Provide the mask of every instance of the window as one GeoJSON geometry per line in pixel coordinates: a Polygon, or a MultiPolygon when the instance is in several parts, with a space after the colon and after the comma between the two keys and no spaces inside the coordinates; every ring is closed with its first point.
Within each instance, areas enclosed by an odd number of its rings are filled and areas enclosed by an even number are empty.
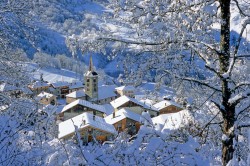
{"type": "Polygon", "coordinates": [[[94,92],[98,91],[96,90],[98,89],[94,88],[94,92]]]}
{"type": "Polygon", "coordinates": [[[87,82],[90,82],[90,79],[88,77],[87,82]]]}
{"type": "Polygon", "coordinates": [[[87,83],[87,86],[89,86],[89,83],[87,83]]]}
{"type": "Polygon", "coordinates": [[[87,88],[87,91],[89,91],[89,88],[87,88]]]}
{"type": "Polygon", "coordinates": [[[93,79],[93,82],[96,82],[96,79],[93,79]]]}

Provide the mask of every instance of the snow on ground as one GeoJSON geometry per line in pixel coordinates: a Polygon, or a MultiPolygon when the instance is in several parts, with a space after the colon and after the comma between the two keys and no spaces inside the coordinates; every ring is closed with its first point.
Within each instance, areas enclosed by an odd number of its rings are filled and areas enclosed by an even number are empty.
{"type": "Polygon", "coordinates": [[[186,124],[186,123],[191,117],[188,111],[189,110],[183,110],[181,111],[176,113],[166,114],[162,114],[156,117],[152,118],[153,124],[156,124],[160,131],[161,129],[164,133],[164,129],[168,129],[172,130],[179,129],[177,128],[181,127],[186,124]]]}
{"type": "Polygon", "coordinates": [[[138,98],[140,100],[152,99],[157,100],[161,99],[162,100],[164,96],[170,95],[168,96],[173,96],[175,95],[175,91],[172,89],[166,86],[162,85],[159,87],[157,83],[149,82],[144,82],[139,86],[137,87],[135,92],[136,98],[138,98]]]}
{"type": "Polygon", "coordinates": [[[40,77],[42,73],[43,75],[43,79],[48,82],[53,83],[60,81],[72,82],[77,81],[82,81],[82,76],[78,75],[74,72],[64,69],[58,69],[50,67],[45,68],[45,67],[42,68],[37,65],[38,64],[32,63],[28,63],[27,66],[28,70],[31,71],[34,78],[40,80],[40,77]]]}

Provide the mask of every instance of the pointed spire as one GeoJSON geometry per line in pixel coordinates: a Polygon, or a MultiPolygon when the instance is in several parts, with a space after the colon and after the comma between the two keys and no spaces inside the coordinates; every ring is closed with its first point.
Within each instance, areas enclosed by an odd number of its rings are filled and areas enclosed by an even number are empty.
{"type": "Polygon", "coordinates": [[[41,73],[40,76],[40,81],[43,82],[44,82],[43,75],[43,73],[41,73]]]}
{"type": "Polygon", "coordinates": [[[93,64],[92,59],[92,55],[90,55],[89,66],[89,71],[93,71],[93,64]]]}

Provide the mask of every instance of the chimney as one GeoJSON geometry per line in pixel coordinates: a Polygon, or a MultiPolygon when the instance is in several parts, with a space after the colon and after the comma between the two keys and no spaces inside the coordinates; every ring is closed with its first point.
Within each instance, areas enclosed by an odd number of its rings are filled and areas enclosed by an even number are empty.
{"type": "Polygon", "coordinates": [[[113,118],[115,118],[115,110],[113,113],[113,118]]]}

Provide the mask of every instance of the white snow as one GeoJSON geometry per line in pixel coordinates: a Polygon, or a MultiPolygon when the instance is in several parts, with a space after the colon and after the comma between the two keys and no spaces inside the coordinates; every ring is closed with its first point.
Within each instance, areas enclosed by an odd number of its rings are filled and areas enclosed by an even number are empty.
{"type": "Polygon", "coordinates": [[[250,90],[249,89],[247,90],[242,93],[238,94],[234,96],[229,99],[229,103],[232,104],[236,102],[237,100],[245,98],[248,96],[250,96],[250,90]]]}
{"type": "Polygon", "coordinates": [[[123,119],[128,118],[138,122],[140,122],[140,120],[141,116],[138,114],[131,111],[127,109],[123,109],[125,108],[121,109],[115,112],[115,118],[113,118],[113,114],[111,114],[108,116],[104,118],[106,122],[110,124],[114,124],[122,120],[123,119]]]}
{"type": "Polygon", "coordinates": [[[79,91],[75,91],[65,96],[67,97],[74,98],[78,98],[86,96],[85,92],[83,91],[85,90],[77,90],[79,91]]]}
{"type": "Polygon", "coordinates": [[[107,114],[106,111],[105,107],[101,105],[94,104],[88,101],[79,99],[67,105],[63,108],[62,112],[64,112],[77,105],[80,105],[93,109],[104,113],[107,114]]]}
{"type": "Polygon", "coordinates": [[[152,120],[148,111],[143,111],[140,118],[140,122],[144,125],[146,126],[150,126],[154,124],[153,123],[152,120]]]}
{"type": "Polygon", "coordinates": [[[112,104],[104,104],[102,105],[106,111],[106,115],[108,115],[113,114],[111,113],[115,110],[114,109],[111,105],[112,104]]]}
{"type": "Polygon", "coordinates": [[[43,98],[50,98],[54,96],[55,95],[45,92],[41,92],[41,93],[37,95],[37,99],[39,99],[39,100],[43,98]]]}
{"type": "Polygon", "coordinates": [[[21,89],[17,87],[6,83],[2,83],[0,86],[0,91],[3,92],[10,91],[19,90],[21,89]]]}
{"type": "Polygon", "coordinates": [[[157,111],[156,108],[152,107],[154,106],[149,106],[133,98],[128,97],[124,95],[125,96],[122,96],[118,98],[111,102],[109,103],[115,108],[117,108],[126,103],[130,101],[143,107],[144,108],[149,109],[155,111],[157,111]]]}
{"type": "Polygon", "coordinates": [[[99,86],[98,89],[98,100],[100,100],[108,98],[115,97],[117,96],[114,91],[115,91],[116,86],[114,85],[106,85],[102,86],[99,86]]]}
{"type": "Polygon", "coordinates": [[[38,88],[43,87],[50,86],[48,83],[39,81],[37,81],[33,83],[29,86],[32,88],[38,88]]]}
{"type": "Polygon", "coordinates": [[[228,136],[227,137],[224,133],[222,136],[222,141],[227,141],[229,139],[228,136]]]}
{"type": "Polygon", "coordinates": [[[185,120],[188,118],[190,118],[188,111],[189,110],[182,110],[182,111],[175,113],[166,114],[162,114],[156,117],[153,117],[152,119],[153,123],[158,125],[160,125],[158,124],[163,125],[163,130],[166,129],[177,129],[183,125],[185,124],[185,120]]]}
{"type": "Polygon", "coordinates": [[[127,91],[134,91],[135,89],[135,87],[131,85],[127,85],[129,86],[123,86],[115,88],[116,90],[127,91]]]}
{"type": "Polygon", "coordinates": [[[52,83],[52,86],[55,88],[64,87],[65,86],[69,87],[70,85],[70,83],[65,81],[57,81],[59,82],[52,83]]]}
{"type": "Polygon", "coordinates": [[[84,88],[84,86],[82,82],[75,82],[71,83],[71,85],[69,87],[69,89],[84,88]]]}
{"type": "Polygon", "coordinates": [[[162,101],[161,101],[153,105],[156,109],[157,107],[157,110],[160,110],[167,107],[172,105],[177,107],[182,108],[181,105],[180,105],[177,103],[173,101],[164,100],[162,101]]]}

